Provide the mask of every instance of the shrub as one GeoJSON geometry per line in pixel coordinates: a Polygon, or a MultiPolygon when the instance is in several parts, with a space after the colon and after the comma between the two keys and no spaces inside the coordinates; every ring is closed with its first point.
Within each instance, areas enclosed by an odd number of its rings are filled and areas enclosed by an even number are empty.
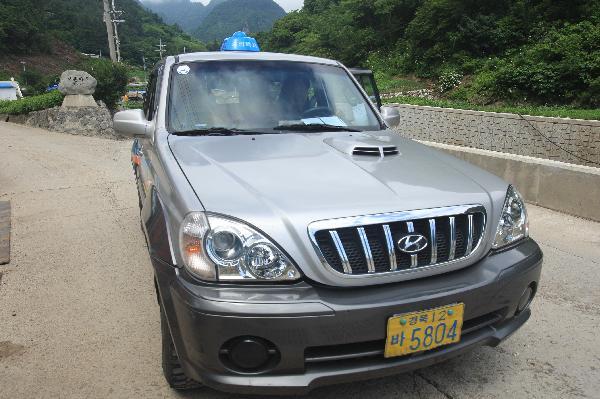
{"type": "Polygon", "coordinates": [[[22,98],[22,99],[11,101],[0,101],[0,114],[4,114],[17,115],[50,108],[61,105],[63,98],[63,94],[56,90],[51,92],[40,95],[22,98]]]}
{"type": "Polygon", "coordinates": [[[484,105],[493,103],[503,96],[502,94],[497,92],[495,85],[496,77],[494,73],[486,70],[478,72],[475,76],[466,77],[463,81],[460,86],[447,93],[446,97],[453,100],[466,101],[478,105],[484,105]]]}
{"type": "Polygon", "coordinates": [[[105,59],[88,59],[79,67],[91,74],[97,81],[97,87],[94,95],[95,99],[103,101],[109,108],[114,109],[116,104],[122,95],[126,94],[126,89],[128,82],[128,72],[126,66],[117,63],[113,63],[109,60],[105,59]]]}
{"type": "Polygon", "coordinates": [[[600,25],[585,21],[577,24],[567,25],[559,29],[550,29],[538,42],[526,45],[511,52],[505,57],[489,64],[482,73],[486,73],[488,82],[485,86],[494,87],[495,95],[500,98],[516,101],[526,101],[538,103],[573,104],[595,107],[600,106],[600,83],[598,79],[600,72],[600,25]]]}
{"type": "Polygon", "coordinates": [[[446,70],[441,72],[438,81],[438,87],[441,93],[447,92],[459,86],[461,83],[463,77],[461,73],[453,70],[446,70]]]}

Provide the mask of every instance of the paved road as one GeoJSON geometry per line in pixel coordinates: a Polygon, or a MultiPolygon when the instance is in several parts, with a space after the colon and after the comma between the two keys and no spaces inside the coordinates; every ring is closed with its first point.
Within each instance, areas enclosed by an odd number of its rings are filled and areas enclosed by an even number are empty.
{"type": "MultiPolygon", "coordinates": [[[[170,391],[161,375],[159,317],[152,286],[151,268],[139,228],[135,193],[129,166],[129,143],[65,135],[0,123],[0,200],[12,200],[13,211],[12,263],[1,267],[0,296],[0,398],[58,397],[63,398],[110,398],[145,397],[224,398],[232,396],[206,389],[183,395],[170,391]]],[[[405,375],[320,389],[309,396],[316,398],[533,398],[600,397],[600,224],[530,206],[532,236],[542,245],[546,258],[539,295],[533,306],[533,316],[523,329],[498,348],[482,348],[446,363],[405,375]]]]}

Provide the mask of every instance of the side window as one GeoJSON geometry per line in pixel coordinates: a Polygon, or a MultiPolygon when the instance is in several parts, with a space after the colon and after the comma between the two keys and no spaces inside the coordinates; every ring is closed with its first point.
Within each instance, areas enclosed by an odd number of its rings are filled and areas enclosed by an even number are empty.
{"type": "Polygon", "coordinates": [[[368,75],[361,75],[359,81],[369,97],[370,97],[373,102],[375,102],[375,91],[370,78],[368,75]]]}
{"type": "Polygon", "coordinates": [[[154,108],[154,100],[156,88],[156,71],[151,76],[146,89],[146,94],[143,107],[143,111],[145,116],[147,120],[151,120],[153,116],[154,108]]]}
{"type": "Polygon", "coordinates": [[[381,103],[379,95],[375,81],[373,75],[363,75],[361,83],[370,99],[374,105],[381,108],[381,103]]]}
{"type": "Polygon", "coordinates": [[[372,102],[379,107],[378,101],[377,92],[376,92],[374,80],[372,79],[370,75],[363,74],[359,75],[354,75],[367,94],[372,102]]]}

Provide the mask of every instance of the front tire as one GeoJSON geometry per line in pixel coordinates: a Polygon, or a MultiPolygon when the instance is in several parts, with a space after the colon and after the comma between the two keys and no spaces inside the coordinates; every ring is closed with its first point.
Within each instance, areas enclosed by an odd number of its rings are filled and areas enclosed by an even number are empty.
{"type": "Polygon", "coordinates": [[[178,390],[188,390],[200,388],[202,385],[196,381],[187,377],[184,372],[182,367],[172,339],[163,307],[160,304],[160,309],[161,333],[162,337],[162,366],[164,375],[171,388],[178,390]]]}

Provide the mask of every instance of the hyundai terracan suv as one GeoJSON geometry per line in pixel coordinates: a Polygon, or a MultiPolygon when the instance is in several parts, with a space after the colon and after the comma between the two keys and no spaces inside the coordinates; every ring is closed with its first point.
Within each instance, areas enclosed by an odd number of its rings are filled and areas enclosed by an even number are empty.
{"type": "MultiPolygon", "coordinates": [[[[161,318],[164,374],[172,388],[183,389],[206,385],[223,391],[262,394],[301,394],[319,386],[400,373],[440,362],[481,345],[497,346],[527,321],[540,276],[543,252],[528,235],[527,212],[522,198],[514,187],[479,168],[401,136],[391,128],[399,119],[396,108],[378,109],[347,68],[334,60],[260,52],[251,43],[247,46],[224,46],[224,51],[170,56],[158,64],[152,73],[143,110],[127,110],[114,115],[115,130],[135,138],[132,155],[141,212],[141,222],[150,253],[161,318]]],[[[248,39],[237,35],[238,43],[248,39]]]]}

